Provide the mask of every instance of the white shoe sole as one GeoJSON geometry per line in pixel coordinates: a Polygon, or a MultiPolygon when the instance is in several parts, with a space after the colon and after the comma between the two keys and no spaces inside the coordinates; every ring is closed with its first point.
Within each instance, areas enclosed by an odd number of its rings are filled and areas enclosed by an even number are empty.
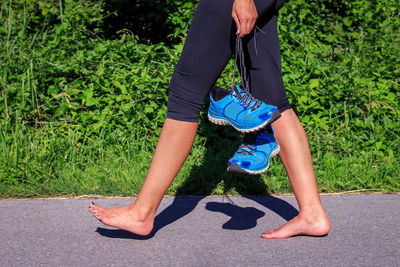
{"type": "MultiPolygon", "coordinates": [[[[269,167],[270,160],[269,159],[268,165],[264,169],[257,171],[253,171],[247,170],[240,168],[238,164],[236,163],[231,164],[227,169],[228,172],[240,173],[253,175],[257,175],[263,173],[267,171],[269,167]]],[[[279,154],[280,150],[280,146],[278,144],[278,147],[273,151],[272,152],[269,158],[270,159],[275,156],[279,154]]]]}
{"type": "Polygon", "coordinates": [[[229,125],[236,129],[238,131],[244,133],[248,133],[257,131],[267,126],[276,120],[281,116],[281,113],[277,110],[272,113],[271,119],[260,125],[254,128],[248,129],[242,129],[238,128],[228,121],[224,119],[216,118],[212,117],[209,113],[208,115],[208,119],[213,123],[219,125],[229,125]]]}

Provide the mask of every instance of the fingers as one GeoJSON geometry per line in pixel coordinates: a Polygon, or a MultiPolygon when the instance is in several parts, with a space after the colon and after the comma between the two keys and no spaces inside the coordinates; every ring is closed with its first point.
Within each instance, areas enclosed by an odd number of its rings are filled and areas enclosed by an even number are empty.
{"type": "Polygon", "coordinates": [[[250,33],[252,30],[255,24],[258,17],[258,14],[255,5],[253,1],[237,0],[235,0],[233,4],[232,13],[232,17],[236,23],[237,31],[236,33],[241,35],[240,36],[242,37],[250,33]]]}
{"type": "Polygon", "coordinates": [[[241,27],[240,36],[243,37],[248,34],[249,34],[252,29],[254,25],[252,22],[252,20],[247,18],[244,18],[240,21],[244,21],[241,23],[241,27]]]}
{"type": "Polygon", "coordinates": [[[241,37],[242,37],[250,33],[253,29],[257,20],[258,16],[253,14],[248,17],[244,17],[241,21],[243,21],[243,23],[241,23],[241,37]]]}
{"type": "Polygon", "coordinates": [[[236,24],[237,30],[236,34],[239,34],[241,38],[242,37],[243,37],[251,32],[256,22],[256,18],[252,18],[250,19],[246,17],[242,17],[240,20],[237,14],[232,14],[232,16],[236,24]]]}
{"type": "Polygon", "coordinates": [[[237,30],[236,34],[240,34],[240,29],[241,25],[240,27],[240,22],[238,17],[236,13],[234,12],[233,11],[232,16],[236,24],[237,30]]]}

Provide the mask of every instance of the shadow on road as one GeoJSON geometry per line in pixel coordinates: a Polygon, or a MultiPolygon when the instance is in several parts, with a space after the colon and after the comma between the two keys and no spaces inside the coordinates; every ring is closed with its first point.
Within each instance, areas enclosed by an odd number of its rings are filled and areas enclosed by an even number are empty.
{"type": "MultiPolygon", "coordinates": [[[[177,190],[173,203],[163,210],[156,216],[154,228],[150,235],[145,237],[139,236],[123,230],[112,230],[104,228],[98,228],[97,231],[101,235],[112,238],[129,238],[142,240],[151,238],[162,228],[180,219],[193,211],[201,200],[212,193],[222,182],[224,193],[228,194],[233,188],[241,195],[267,208],[288,221],[295,217],[298,213],[297,209],[287,202],[278,198],[269,195],[265,184],[260,175],[249,175],[226,173],[226,166],[229,159],[235,152],[241,141],[241,136],[227,127],[216,127],[212,125],[203,124],[203,129],[199,129],[200,133],[203,131],[207,132],[207,150],[205,154],[201,165],[193,167],[189,176],[180,186],[177,190]],[[188,195],[202,195],[198,197],[179,197],[188,195]],[[250,194],[259,196],[245,196],[250,194]]],[[[253,228],[257,225],[257,220],[265,215],[264,212],[253,207],[241,207],[233,203],[207,202],[206,209],[213,212],[222,212],[231,218],[222,225],[222,229],[245,230],[253,228]]]]}
{"type": "Polygon", "coordinates": [[[220,212],[225,214],[231,218],[221,226],[223,229],[238,230],[244,230],[254,228],[257,224],[257,220],[265,215],[265,213],[253,207],[240,207],[236,205],[229,203],[211,202],[206,203],[206,209],[215,212],[220,212]]]}

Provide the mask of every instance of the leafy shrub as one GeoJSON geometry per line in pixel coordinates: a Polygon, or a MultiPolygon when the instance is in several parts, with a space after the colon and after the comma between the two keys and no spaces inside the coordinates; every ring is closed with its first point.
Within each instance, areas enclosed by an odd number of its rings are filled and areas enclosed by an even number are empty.
{"type": "MultiPolygon", "coordinates": [[[[400,25],[398,1],[378,1],[293,1],[282,10],[279,28],[282,41],[282,51],[284,80],[290,94],[291,99],[306,126],[313,130],[320,128],[340,137],[336,141],[342,138],[354,140],[354,146],[348,152],[354,153],[362,148],[373,147],[380,141],[394,140],[398,143],[399,127],[399,51],[399,29],[400,25]]],[[[379,153],[387,152],[391,156],[397,148],[384,145],[379,153]]],[[[338,150],[349,149],[346,141],[347,148],[339,145],[338,150]]]]}
{"type": "MultiPolygon", "coordinates": [[[[151,153],[166,114],[167,89],[172,72],[181,52],[187,29],[198,1],[137,1],[115,0],[100,1],[46,0],[7,0],[1,2],[0,19],[0,124],[2,129],[4,148],[15,145],[18,138],[7,138],[27,126],[26,137],[35,132],[40,136],[69,136],[70,132],[78,133],[75,143],[82,144],[88,139],[115,142],[128,139],[139,144],[134,146],[138,153],[151,153]],[[100,139],[110,135],[111,139],[100,139]]],[[[395,160],[400,154],[399,58],[400,26],[399,3],[395,0],[374,1],[314,0],[296,0],[287,2],[280,12],[279,30],[281,43],[283,76],[290,100],[310,137],[312,151],[317,159],[331,159],[333,154],[339,158],[358,156],[389,173],[395,169],[395,160]]],[[[224,151],[225,139],[238,138],[227,130],[210,127],[203,115],[195,145],[216,151],[224,151]]],[[[10,156],[10,161],[0,161],[1,169],[16,181],[23,182],[19,165],[10,156]]],[[[228,85],[234,63],[230,62],[217,84],[228,85]]],[[[324,179],[330,175],[317,167],[317,172],[324,179]]],[[[71,155],[76,155],[75,145],[71,144],[71,155]]],[[[34,154],[28,151],[27,157],[34,154]]]]}

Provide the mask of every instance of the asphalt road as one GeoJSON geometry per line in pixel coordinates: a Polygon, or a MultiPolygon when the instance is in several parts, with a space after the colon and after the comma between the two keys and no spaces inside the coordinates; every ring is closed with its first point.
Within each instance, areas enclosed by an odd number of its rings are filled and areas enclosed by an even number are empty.
{"type": "MultiPolygon", "coordinates": [[[[87,210],[89,200],[63,199],[29,200],[0,200],[0,266],[250,266],[400,266],[400,194],[384,195],[361,195],[323,196],[322,200],[332,224],[332,229],[329,235],[320,238],[300,236],[284,240],[263,240],[258,235],[268,229],[278,227],[297,214],[297,205],[294,197],[212,197],[166,198],[162,201],[156,221],[155,229],[149,237],[145,238],[136,236],[127,232],[107,227],[98,222],[87,210]]],[[[111,207],[129,204],[132,199],[96,199],[95,202],[106,207],[111,207]]]]}

